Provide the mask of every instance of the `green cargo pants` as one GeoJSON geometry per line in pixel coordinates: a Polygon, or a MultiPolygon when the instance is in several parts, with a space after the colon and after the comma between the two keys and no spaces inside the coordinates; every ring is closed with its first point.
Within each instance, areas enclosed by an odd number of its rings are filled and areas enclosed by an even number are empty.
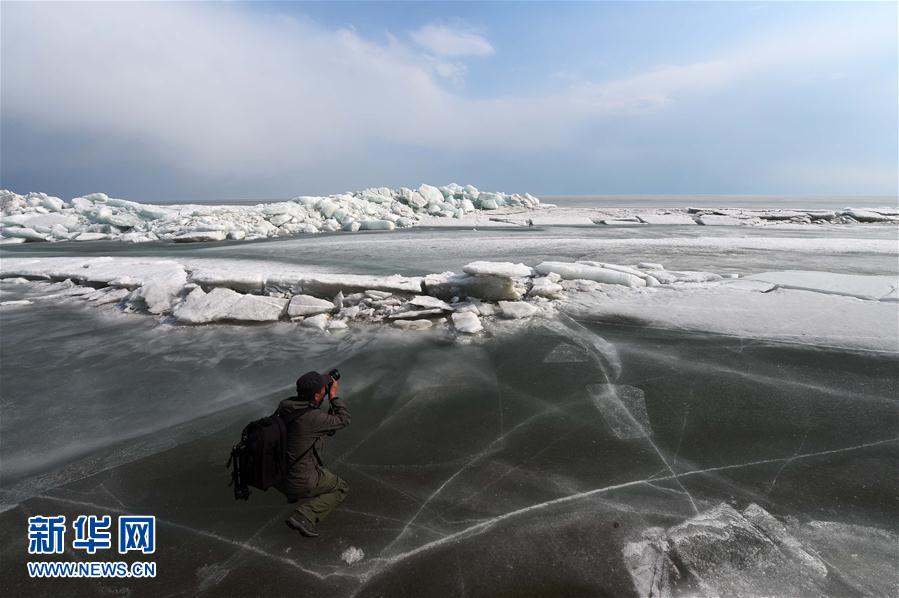
{"type": "Polygon", "coordinates": [[[323,468],[318,484],[310,493],[310,498],[306,498],[304,503],[299,505],[295,510],[314,523],[318,523],[326,517],[335,509],[337,505],[345,499],[349,488],[346,482],[328,470],[323,468]]]}

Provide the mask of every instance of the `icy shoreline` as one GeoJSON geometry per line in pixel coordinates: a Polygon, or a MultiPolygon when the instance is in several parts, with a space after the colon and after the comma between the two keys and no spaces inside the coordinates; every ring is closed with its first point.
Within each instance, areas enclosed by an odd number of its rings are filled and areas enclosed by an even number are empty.
{"type": "Polygon", "coordinates": [[[371,230],[390,230],[412,226],[425,215],[458,219],[473,212],[508,207],[534,208],[540,201],[527,193],[523,195],[479,191],[476,187],[451,184],[440,188],[424,184],[415,189],[373,188],[323,197],[299,196],[287,201],[257,204],[253,206],[184,204],[162,205],[146,204],[114,198],[99,192],[67,201],[42,193],[23,195],[0,189],[0,238],[0,242],[51,241],[88,241],[112,239],[136,243],[163,240],[178,242],[200,242],[253,239],[325,232],[371,230]]]}
{"type": "Polygon", "coordinates": [[[840,275],[827,272],[787,271],[761,273],[741,278],[708,272],[666,270],[662,264],[645,262],[631,266],[591,261],[544,261],[533,267],[521,263],[476,261],[463,266],[462,272],[446,272],[417,276],[382,276],[323,272],[253,260],[75,257],[67,258],[4,258],[0,272],[4,289],[16,284],[40,285],[41,293],[30,299],[0,301],[2,309],[39,309],[38,302],[74,296],[96,305],[113,305],[125,312],[151,314],[178,324],[294,322],[314,330],[338,332],[354,326],[384,324],[410,330],[436,328],[464,336],[496,331],[505,321],[552,316],[558,311],[584,319],[854,349],[899,353],[897,337],[897,281],[892,276],[840,275]]]}
{"type": "Polygon", "coordinates": [[[159,205],[138,203],[97,193],[66,201],[41,193],[18,194],[4,190],[0,191],[0,243],[116,240],[135,243],[158,241],[185,242],[208,242],[261,239],[327,232],[355,232],[361,230],[391,230],[416,226],[474,228],[504,226],[761,226],[862,225],[899,223],[899,208],[885,207],[832,210],[808,209],[679,208],[561,208],[530,195],[483,192],[470,185],[462,186],[454,184],[438,187],[424,184],[416,189],[373,188],[324,197],[302,196],[286,201],[253,205],[159,205]]]}

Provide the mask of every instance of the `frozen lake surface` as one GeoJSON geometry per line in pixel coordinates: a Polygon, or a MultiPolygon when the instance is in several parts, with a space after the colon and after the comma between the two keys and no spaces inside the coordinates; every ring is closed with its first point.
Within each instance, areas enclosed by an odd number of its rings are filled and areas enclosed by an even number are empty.
{"type": "MultiPolygon", "coordinates": [[[[846,350],[598,321],[589,317],[534,318],[503,334],[461,340],[440,329],[412,333],[381,326],[325,336],[293,323],[186,327],[68,300],[0,310],[0,411],[2,573],[0,583],[8,595],[283,595],[287,587],[322,596],[635,595],[643,582],[632,555],[651,529],[662,529],[677,545],[683,522],[726,504],[741,512],[756,504],[781,522],[789,539],[757,551],[751,537],[734,536],[749,550],[739,571],[722,569],[713,553],[726,553],[719,538],[698,533],[679,545],[680,555],[712,554],[680,564],[689,574],[668,584],[673,594],[742,593],[767,571],[764,595],[884,595],[896,587],[897,469],[899,462],[899,358],[896,353],[846,350]],[[224,462],[244,423],[270,413],[303,371],[339,367],[354,423],[328,441],[324,461],[350,484],[350,496],[321,527],[322,537],[308,541],[283,526],[290,509],[280,494],[255,492],[248,503],[233,501],[224,462]],[[31,581],[25,576],[27,516],[57,514],[154,514],[159,519],[156,580],[31,581]],[[826,563],[824,574],[796,557],[798,545],[826,563]],[[362,548],[365,558],[349,566],[339,556],[350,547],[362,548]]],[[[485,259],[533,264],[544,260],[661,261],[670,269],[752,273],[789,269],[896,276],[896,254],[864,249],[897,239],[895,226],[802,228],[648,227],[545,227],[472,230],[426,229],[198,245],[96,243],[4,246],[3,258],[91,255],[247,259],[323,268],[331,272],[422,275],[485,259]]],[[[2,288],[4,302],[30,298],[33,286],[2,288]]]]}
{"type": "Polygon", "coordinates": [[[300,236],[292,238],[253,241],[182,244],[162,243],[127,244],[116,241],[35,243],[3,247],[3,255],[10,257],[44,257],[81,255],[180,258],[260,259],[280,264],[324,266],[330,271],[415,275],[459,268],[470,261],[482,259],[534,263],[549,259],[582,259],[626,263],[661,260],[671,269],[729,271],[745,274],[785,268],[868,274],[897,274],[896,253],[873,252],[865,248],[870,241],[899,242],[895,225],[770,227],[661,226],[625,227],[585,226],[490,227],[473,230],[469,227],[414,228],[387,232],[367,231],[300,236]]]}
{"type": "Polygon", "coordinates": [[[895,205],[897,198],[886,196],[814,196],[788,195],[784,196],[770,195],[540,195],[542,201],[555,204],[561,207],[600,207],[679,208],[684,206],[707,207],[802,209],[840,209],[850,206],[886,206],[895,205]]]}

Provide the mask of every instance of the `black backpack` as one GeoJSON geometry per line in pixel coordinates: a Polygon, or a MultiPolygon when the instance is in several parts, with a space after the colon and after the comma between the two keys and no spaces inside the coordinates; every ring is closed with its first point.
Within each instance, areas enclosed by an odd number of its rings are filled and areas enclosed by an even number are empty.
{"type": "Polygon", "coordinates": [[[285,479],[291,466],[313,449],[315,443],[292,463],[287,463],[287,426],[301,416],[315,408],[309,407],[284,416],[278,410],[270,416],[250,422],[243,430],[240,441],[232,447],[229,459],[225,466],[232,468],[230,486],[233,486],[235,500],[248,500],[250,493],[249,485],[264,491],[277,485],[285,479]]]}

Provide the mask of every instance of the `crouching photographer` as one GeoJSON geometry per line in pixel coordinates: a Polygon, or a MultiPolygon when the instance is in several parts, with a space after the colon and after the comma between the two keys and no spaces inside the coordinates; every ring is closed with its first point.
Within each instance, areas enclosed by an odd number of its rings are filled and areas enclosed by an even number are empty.
{"type": "Polygon", "coordinates": [[[282,418],[288,421],[286,460],[288,464],[287,474],[276,488],[285,494],[290,502],[301,502],[286,520],[287,525],[307,537],[319,536],[316,524],[326,518],[347,495],[348,487],[346,482],[324,467],[321,456],[324,435],[331,435],[350,424],[350,412],[343,401],[337,396],[340,374],[336,369],[325,375],[309,371],[296,381],[297,396],[281,401],[278,411],[282,418]],[[326,411],[320,409],[325,397],[329,398],[330,408],[326,411]]]}

